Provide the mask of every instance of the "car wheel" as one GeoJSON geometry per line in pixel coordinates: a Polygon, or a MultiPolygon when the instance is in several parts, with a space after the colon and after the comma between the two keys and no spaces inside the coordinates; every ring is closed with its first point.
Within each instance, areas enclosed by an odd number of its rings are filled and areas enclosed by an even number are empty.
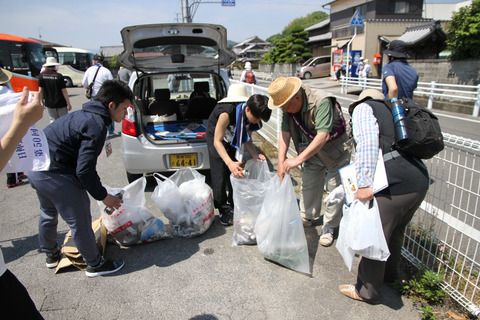
{"type": "Polygon", "coordinates": [[[73,83],[71,79],[67,77],[64,77],[64,82],[65,80],[66,87],[73,87],[73,83]]]}
{"type": "Polygon", "coordinates": [[[304,74],[304,79],[310,79],[312,77],[311,73],[307,72],[304,74]]]}
{"type": "Polygon", "coordinates": [[[129,183],[131,183],[144,176],[142,175],[144,174],[134,174],[127,172],[126,171],[127,177],[127,179],[129,183]]]}

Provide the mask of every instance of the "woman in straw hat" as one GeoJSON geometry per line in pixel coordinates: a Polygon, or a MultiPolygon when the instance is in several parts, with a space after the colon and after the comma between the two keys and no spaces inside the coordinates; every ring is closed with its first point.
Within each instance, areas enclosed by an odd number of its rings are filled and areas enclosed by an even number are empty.
{"type": "MultiPolygon", "coordinates": [[[[350,153],[346,144],[349,138],[345,133],[346,125],[342,115],[340,107],[336,105],[336,98],[322,90],[309,88],[301,83],[300,79],[295,77],[285,78],[281,77],[277,79],[269,86],[268,91],[271,97],[268,104],[271,109],[281,108],[283,110],[281,134],[278,149],[278,174],[281,179],[293,168],[302,165],[302,184],[300,204],[300,211],[306,227],[312,225],[312,220],[320,218],[322,199],[321,195],[326,183],[327,193],[340,185],[339,169],[350,162],[350,153]],[[285,159],[291,138],[298,154],[295,158],[285,159]]],[[[319,244],[329,247],[333,242],[334,229],[338,227],[342,212],[342,203],[327,205],[323,219],[323,229],[319,244]]]]}
{"type": "Polygon", "coordinates": [[[46,62],[43,66],[45,69],[39,76],[39,89],[40,97],[47,109],[50,119],[50,123],[72,110],[65,82],[62,74],[58,73],[57,70],[58,66],[60,65],[54,57],[47,57],[46,62]]]}
{"type": "Polygon", "coordinates": [[[358,188],[355,199],[365,202],[375,198],[377,202],[382,224],[383,233],[388,244],[390,255],[387,261],[379,261],[363,258],[359,262],[357,281],[355,285],[340,285],[339,290],[346,296],[353,299],[370,303],[379,303],[383,282],[393,283],[397,278],[397,267],[401,252],[404,230],[425,197],[429,183],[428,171],[421,161],[394,151],[389,143],[395,134],[392,114],[383,102],[384,95],[375,89],[367,89],[360,94],[358,101],[350,105],[349,111],[352,116],[353,133],[356,143],[356,157],[355,166],[358,188]],[[374,195],[372,185],[379,148],[382,149],[389,186],[374,195]]]}
{"type": "Polygon", "coordinates": [[[268,99],[265,95],[253,94],[249,99],[245,86],[241,84],[232,84],[228,91],[227,97],[219,101],[208,120],[206,133],[212,180],[212,186],[215,206],[219,211],[221,224],[227,226],[233,224],[233,203],[232,188],[229,176],[243,177],[242,148],[244,144],[251,155],[255,159],[265,160],[265,156],[257,153],[250,138],[251,132],[259,130],[262,126],[261,121],[268,121],[272,111],[267,107],[268,99]]]}

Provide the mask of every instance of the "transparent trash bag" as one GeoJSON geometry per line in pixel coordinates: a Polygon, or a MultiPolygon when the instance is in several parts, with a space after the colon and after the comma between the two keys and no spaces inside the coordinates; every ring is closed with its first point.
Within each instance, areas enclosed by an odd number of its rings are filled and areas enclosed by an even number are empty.
{"type": "Polygon", "coordinates": [[[213,194],[212,190],[205,181],[205,177],[192,168],[181,168],[169,178],[157,173],[153,175],[158,183],[152,195],[152,199],[157,206],[171,223],[174,235],[188,238],[197,236],[204,233],[210,226],[213,222],[214,212],[213,194]]]}
{"type": "Polygon", "coordinates": [[[343,208],[343,216],[340,225],[339,236],[337,240],[336,247],[342,256],[347,267],[351,270],[354,255],[356,254],[373,260],[386,261],[390,254],[384,234],[379,212],[377,202],[374,198],[373,200],[363,203],[357,199],[349,207],[345,205],[343,208]]]}
{"type": "Polygon", "coordinates": [[[110,214],[101,200],[97,202],[101,210],[101,216],[104,224],[111,237],[120,245],[130,245],[151,242],[157,240],[171,237],[172,233],[170,229],[164,225],[162,221],[151,214],[145,207],[145,194],[146,178],[141,178],[122,188],[112,188],[106,186],[108,194],[121,195],[124,202],[119,209],[114,210],[110,214]]]}
{"type": "Polygon", "coordinates": [[[282,184],[276,175],[272,179],[272,183],[266,193],[263,206],[255,224],[255,231],[257,238],[257,245],[259,250],[265,258],[269,259],[294,270],[305,273],[310,274],[309,259],[308,248],[301,217],[296,197],[290,175],[285,174],[282,184]]]}
{"type": "Polygon", "coordinates": [[[234,218],[233,245],[252,244],[256,244],[255,225],[258,216],[263,205],[266,193],[273,180],[271,179],[277,175],[269,171],[268,162],[251,159],[246,162],[244,170],[244,178],[237,178],[230,176],[233,191],[234,211],[234,218]]]}

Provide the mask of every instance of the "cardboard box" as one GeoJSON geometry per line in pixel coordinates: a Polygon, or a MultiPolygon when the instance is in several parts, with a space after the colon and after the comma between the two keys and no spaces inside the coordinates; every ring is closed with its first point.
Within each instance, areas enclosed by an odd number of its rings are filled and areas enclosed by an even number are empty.
{"type": "MultiPolygon", "coordinates": [[[[57,273],[59,270],[73,265],[74,266],[81,270],[85,270],[87,266],[81,255],[78,251],[71,236],[71,231],[69,231],[66,236],[62,249],[62,258],[57,266],[55,273],[57,273]]],[[[92,222],[92,228],[94,232],[97,247],[103,257],[104,256],[106,244],[107,231],[103,223],[101,218],[100,218],[92,222]]]]}

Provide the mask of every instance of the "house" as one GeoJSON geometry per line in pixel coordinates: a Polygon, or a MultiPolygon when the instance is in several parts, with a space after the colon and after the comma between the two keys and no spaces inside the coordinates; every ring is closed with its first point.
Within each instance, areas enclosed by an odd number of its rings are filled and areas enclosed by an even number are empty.
{"type": "Polygon", "coordinates": [[[464,1],[457,3],[446,3],[434,2],[424,3],[423,8],[423,17],[429,19],[445,21],[450,21],[452,18],[452,13],[457,11],[461,8],[472,4],[472,0],[464,1]]]}
{"type": "Polygon", "coordinates": [[[318,56],[329,55],[331,50],[330,49],[332,34],[330,31],[330,19],[328,18],[316,24],[309,27],[305,28],[309,35],[309,40],[306,42],[311,51],[314,56],[318,56]]]}
{"type": "Polygon", "coordinates": [[[271,49],[271,43],[263,40],[256,36],[254,36],[245,40],[234,45],[232,49],[237,56],[237,61],[245,62],[248,61],[253,62],[257,62],[261,60],[263,55],[271,49]]]}
{"type": "MultiPolygon", "coordinates": [[[[382,54],[389,42],[399,38],[404,34],[408,27],[413,27],[431,22],[432,20],[423,18],[423,0],[412,0],[408,1],[390,0],[335,0],[327,3],[330,7],[330,27],[332,34],[332,46],[331,51],[333,58],[333,74],[340,65],[345,62],[347,51],[354,51],[354,60],[350,62],[355,68],[360,57],[368,58],[372,67],[372,76],[377,77],[381,75],[381,66],[386,62],[382,54]],[[352,27],[350,23],[356,11],[358,11],[363,21],[363,27],[352,27]]],[[[423,56],[432,56],[424,45],[423,56]]]]}

